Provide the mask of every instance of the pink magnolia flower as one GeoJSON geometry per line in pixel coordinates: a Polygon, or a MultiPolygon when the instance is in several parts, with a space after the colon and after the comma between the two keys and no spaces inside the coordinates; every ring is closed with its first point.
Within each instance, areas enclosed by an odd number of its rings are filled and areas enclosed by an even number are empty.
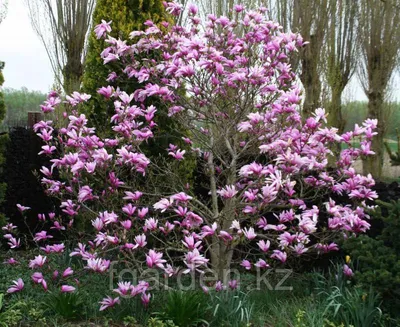
{"type": "Polygon", "coordinates": [[[53,236],[49,235],[47,235],[47,231],[43,231],[36,233],[36,234],[33,240],[37,242],[39,241],[53,238],[53,236]]]}
{"type": "Polygon", "coordinates": [[[265,260],[261,259],[259,259],[255,265],[256,267],[261,268],[269,268],[270,266],[265,260]]]}
{"type": "Polygon", "coordinates": [[[133,287],[130,282],[120,282],[117,284],[119,288],[112,290],[117,293],[121,296],[125,296],[130,295],[132,288],[133,287]]]}
{"type": "Polygon", "coordinates": [[[217,229],[217,224],[215,223],[213,223],[211,227],[206,225],[202,227],[202,231],[201,235],[203,238],[206,237],[214,235],[214,234],[217,229]]]}
{"type": "Polygon", "coordinates": [[[164,225],[165,226],[159,227],[159,231],[160,230],[166,235],[170,233],[175,227],[175,225],[170,223],[170,222],[167,221],[164,225]]]}
{"type": "Polygon", "coordinates": [[[105,260],[100,258],[89,258],[87,261],[87,267],[85,268],[92,270],[96,272],[100,272],[101,273],[105,271],[109,268],[110,262],[109,260],[105,260]]]}
{"type": "Polygon", "coordinates": [[[31,277],[34,282],[37,283],[41,283],[43,279],[43,276],[41,272],[35,272],[31,277]]]}
{"type": "Polygon", "coordinates": [[[221,281],[217,281],[215,285],[215,290],[218,292],[222,291],[224,288],[224,286],[222,282],[221,281]]]}
{"type": "Polygon", "coordinates": [[[101,95],[103,95],[106,99],[107,97],[107,99],[111,97],[113,93],[113,90],[111,86],[106,86],[108,87],[101,87],[97,92],[101,95]]]}
{"type": "Polygon", "coordinates": [[[346,264],[343,267],[343,272],[345,275],[346,276],[350,278],[353,277],[354,274],[351,268],[346,264]]]}
{"type": "Polygon", "coordinates": [[[16,205],[18,209],[21,213],[24,211],[31,209],[30,207],[25,206],[18,204],[16,205]]]}
{"type": "Polygon", "coordinates": [[[132,216],[135,212],[137,208],[130,203],[126,205],[122,208],[122,211],[128,215],[128,216],[132,216]]]}
{"type": "Polygon", "coordinates": [[[266,252],[269,250],[270,246],[270,242],[268,239],[266,243],[264,240],[260,240],[257,244],[261,250],[261,251],[266,252]]]}
{"type": "Polygon", "coordinates": [[[64,251],[65,247],[65,245],[63,244],[56,244],[52,245],[47,245],[44,247],[39,248],[44,251],[46,254],[53,253],[62,253],[64,251]]]}
{"type": "Polygon", "coordinates": [[[150,218],[145,220],[144,231],[147,232],[148,230],[153,231],[157,229],[158,224],[158,220],[157,220],[153,218],[150,218]]]}
{"type": "Polygon", "coordinates": [[[226,242],[232,241],[233,239],[233,238],[228,232],[224,231],[220,231],[219,236],[221,238],[226,242]]]}
{"type": "Polygon", "coordinates": [[[251,265],[250,261],[246,260],[244,260],[241,262],[241,266],[245,268],[246,270],[250,270],[251,269],[251,265]]]}
{"type": "Polygon", "coordinates": [[[339,251],[339,248],[337,244],[335,243],[330,243],[329,245],[325,244],[324,244],[319,243],[314,246],[319,250],[325,253],[327,253],[331,251],[339,251]]]}
{"type": "Polygon", "coordinates": [[[159,210],[162,212],[166,211],[173,203],[173,200],[168,200],[170,199],[163,198],[158,202],[153,205],[154,209],[159,210]]]}
{"type": "Polygon", "coordinates": [[[184,246],[190,250],[194,250],[194,249],[199,247],[202,243],[201,241],[196,241],[193,235],[189,235],[191,236],[185,236],[183,241],[182,242],[184,246]]]}
{"type": "Polygon", "coordinates": [[[115,305],[120,303],[119,297],[115,298],[114,299],[108,296],[107,297],[103,299],[103,300],[99,302],[101,304],[100,311],[103,311],[108,308],[111,307],[115,306],[115,305]]]}
{"type": "Polygon", "coordinates": [[[177,202],[177,203],[182,202],[187,202],[191,200],[192,198],[192,197],[183,192],[180,192],[180,193],[172,195],[171,198],[171,200],[173,200],[177,202]]]}
{"type": "Polygon", "coordinates": [[[13,237],[10,237],[8,240],[7,244],[9,245],[11,249],[14,249],[20,247],[20,239],[17,239],[13,237]]]}
{"type": "Polygon", "coordinates": [[[132,225],[132,221],[130,220],[123,220],[125,221],[121,221],[120,223],[124,229],[128,230],[130,229],[132,225]]]}
{"type": "Polygon", "coordinates": [[[65,278],[71,276],[74,272],[71,267],[67,267],[69,268],[66,268],[62,274],[62,277],[65,278]]]}
{"type": "Polygon", "coordinates": [[[94,199],[94,197],[92,193],[94,191],[87,185],[80,188],[78,196],[78,200],[79,202],[83,202],[94,199]]]}
{"type": "Polygon", "coordinates": [[[238,192],[236,189],[237,188],[233,185],[228,185],[226,186],[220,190],[217,191],[218,194],[225,199],[233,198],[238,192]]]}
{"type": "Polygon", "coordinates": [[[14,265],[19,264],[19,262],[13,258],[10,258],[6,260],[2,263],[7,264],[14,265]]]}
{"type": "Polygon", "coordinates": [[[125,200],[136,201],[140,199],[142,197],[143,193],[139,191],[135,191],[134,193],[129,191],[126,191],[125,194],[126,196],[122,198],[125,200]]]}
{"type": "Polygon", "coordinates": [[[101,24],[97,25],[94,30],[96,35],[97,39],[99,39],[105,36],[106,33],[110,33],[111,31],[111,27],[110,25],[112,22],[113,21],[107,22],[104,20],[102,20],[101,24]]]}
{"type": "Polygon", "coordinates": [[[174,16],[179,16],[182,10],[183,9],[181,4],[174,2],[169,2],[163,1],[163,4],[166,9],[167,12],[174,16]]]}
{"type": "Polygon", "coordinates": [[[31,277],[34,283],[42,285],[45,291],[47,291],[48,287],[47,288],[47,283],[43,277],[42,273],[38,272],[35,272],[31,277]]]}
{"type": "Polygon", "coordinates": [[[61,288],[61,292],[66,293],[70,293],[74,292],[76,288],[72,286],[68,285],[62,285],[61,288]]]}
{"type": "Polygon", "coordinates": [[[238,288],[238,281],[236,280],[230,280],[228,283],[229,289],[230,287],[233,291],[234,290],[238,288]]]}
{"type": "Polygon", "coordinates": [[[92,222],[92,226],[98,231],[102,230],[104,226],[103,220],[98,217],[99,218],[95,218],[97,219],[90,221],[92,222]]]}
{"type": "Polygon", "coordinates": [[[274,250],[272,256],[271,254],[271,258],[273,258],[279,260],[284,263],[285,262],[286,262],[287,257],[287,253],[285,252],[283,252],[279,250],[274,250]]]}
{"type": "Polygon", "coordinates": [[[255,232],[253,227],[248,228],[250,229],[246,229],[246,227],[243,231],[243,233],[247,239],[252,240],[256,238],[257,236],[257,234],[255,232]]]}
{"type": "Polygon", "coordinates": [[[198,249],[197,248],[192,251],[187,253],[185,256],[184,262],[188,268],[188,269],[183,272],[187,273],[195,270],[202,266],[206,266],[209,260],[209,259],[204,258],[200,253],[198,249]]]}
{"type": "Polygon", "coordinates": [[[174,158],[179,161],[183,160],[184,159],[184,155],[186,152],[186,150],[181,150],[179,149],[174,152],[172,152],[172,151],[167,154],[171,156],[174,158]]]}
{"type": "Polygon", "coordinates": [[[139,235],[135,237],[135,241],[138,246],[142,248],[147,244],[146,237],[146,235],[142,234],[140,235],[139,235]]]}
{"type": "Polygon", "coordinates": [[[157,252],[153,250],[150,250],[148,254],[147,256],[146,254],[146,262],[148,267],[151,268],[154,266],[157,266],[158,268],[162,268],[165,266],[163,265],[166,261],[167,260],[162,259],[163,255],[162,253],[157,252]]]}
{"type": "Polygon", "coordinates": [[[14,293],[22,291],[24,287],[24,283],[22,279],[20,277],[18,280],[14,280],[13,283],[13,285],[8,288],[7,293],[14,293]]]}
{"type": "Polygon", "coordinates": [[[151,295],[150,293],[143,293],[141,297],[141,300],[144,306],[147,307],[148,307],[150,301],[151,295]]]}
{"type": "Polygon", "coordinates": [[[32,260],[30,260],[29,267],[32,269],[39,267],[41,267],[45,264],[47,257],[45,256],[38,255],[32,260]]]}
{"type": "Polygon", "coordinates": [[[243,5],[234,5],[233,9],[234,9],[235,12],[239,13],[243,11],[245,9],[243,5]]]}
{"type": "Polygon", "coordinates": [[[137,214],[140,219],[143,219],[148,213],[149,209],[146,207],[144,208],[139,209],[137,214]]]}
{"type": "Polygon", "coordinates": [[[9,223],[7,224],[1,228],[3,229],[1,230],[8,232],[6,231],[11,232],[13,231],[13,230],[17,228],[18,227],[12,224],[13,223],[9,223]]]}
{"type": "Polygon", "coordinates": [[[54,229],[60,231],[66,230],[66,227],[61,225],[60,222],[56,221],[54,221],[53,224],[52,228],[51,226],[50,229],[54,229]]]}

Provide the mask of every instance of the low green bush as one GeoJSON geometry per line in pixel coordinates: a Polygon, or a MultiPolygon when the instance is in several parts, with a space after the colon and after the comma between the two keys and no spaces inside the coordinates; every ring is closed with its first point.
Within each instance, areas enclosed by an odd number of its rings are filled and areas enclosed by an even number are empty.
{"type": "Polygon", "coordinates": [[[344,248],[354,260],[356,282],[366,289],[372,287],[381,294],[383,301],[383,309],[393,315],[400,317],[400,212],[400,200],[387,203],[379,201],[379,207],[373,214],[373,218],[382,224],[382,228],[374,237],[363,235],[356,238],[350,238],[344,244],[344,248]]]}

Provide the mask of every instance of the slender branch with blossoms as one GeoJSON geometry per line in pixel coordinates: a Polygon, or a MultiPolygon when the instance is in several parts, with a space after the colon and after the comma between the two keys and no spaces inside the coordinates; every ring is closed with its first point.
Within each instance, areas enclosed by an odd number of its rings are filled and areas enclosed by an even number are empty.
{"type": "MultiPolygon", "coordinates": [[[[79,113],[79,104],[90,100],[90,95],[75,92],[65,98],[73,109],[67,126],[55,133],[52,121],[43,121],[35,125],[35,130],[44,143],[41,155],[52,156],[52,166],[42,168],[42,182],[49,195],[61,198],[61,217],[48,218],[50,229],[37,233],[34,240],[40,244],[51,242],[51,230],[68,231],[82,212],[92,217],[93,236],[86,244],[80,243],[70,255],[83,259],[87,270],[93,273],[105,273],[114,259],[136,269],[153,268],[168,276],[173,276],[179,272],[200,274],[206,269],[211,268],[221,281],[218,287],[226,283],[227,271],[235,264],[246,270],[270,268],[284,263],[291,258],[314,253],[323,253],[339,250],[335,240],[341,237],[352,237],[369,229],[367,203],[378,196],[371,188],[374,184],[372,177],[357,174],[352,166],[359,157],[371,155],[370,144],[378,122],[368,119],[353,131],[339,136],[336,128],[326,126],[326,112],[320,108],[304,122],[300,116],[301,92],[287,59],[305,43],[299,34],[284,34],[280,25],[266,19],[266,9],[247,10],[242,6],[235,6],[235,20],[210,15],[204,23],[197,15],[197,8],[193,5],[187,8],[191,23],[188,28],[163,23],[162,29],[148,20],[146,31],[132,31],[130,40],[118,40],[110,36],[111,25],[104,21],[95,29],[97,36],[105,39],[109,46],[101,54],[104,62],[120,68],[108,76],[111,84],[98,89],[105,101],[114,101],[115,113],[110,119],[113,135],[102,139],[89,124],[85,115],[79,113]],[[182,189],[167,195],[145,192],[137,188],[139,178],[145,180],[152,169],[165,174],[170,178],[180,178],[166,169],[153,165],[140,148],[142,144],[153,138],[157,108],[148,104],[153,99],[159,99],[168,105],[168,117],[179,121],[190,133],[182,136],[186,148],[171,144],[165,152],[166,161],[182,162],[189,156],[196,157],[199,174],[207,190],[205,194],[195,185],[187,185],[182,189]],[[143,86],[130,95],[118,87],[118,80],[135,79],[143,86]],[[341,153],[334,170],[328,168],[328,159],[337,144],[348,146],[341,153]],[[353,148],[353,138],[361,138],[361,148],[353,148]],[[56,169],[64,179],[54,178],[56,169]]],[[[115,292],[122,296],[140,296],[146,305],[150,299],[146,280],[137,284],[119,283],[115,292]]],[[[45,113],[52,112],[62,101],[59,95],[52,91],[42,108],[45,113]]],[[[8,226],[6,237],[11,248],[17,248],[20,244],[14,233],[13,226],[8,226]]],[[[65,251],[61,243],[40,248],[47,254],[52,255],[65,251]]],[[[40,269],[49,262],[40,255],[30,262],[31,269],[40,269]]],[[[106,297],[101,303],[101,311],[120,302],[119,298],[106,297]]],[[[165,6],[172,15],[181,15],[180,5],[169,1],[165,6]]],[[[48,287],[41,272],[35,272],[34,282],[48,287]]],[[[23,287],[18,280],[12,288],[12,293],[23,287]]],[[[74,292],[74,287],[63,287],[62,292],[74,292]]]]}

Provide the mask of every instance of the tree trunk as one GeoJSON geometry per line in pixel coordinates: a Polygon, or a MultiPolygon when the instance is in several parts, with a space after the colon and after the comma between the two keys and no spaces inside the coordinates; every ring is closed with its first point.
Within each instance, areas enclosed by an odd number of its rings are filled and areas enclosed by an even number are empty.
{"type": "Polygon", "coordinates": [[[371,174],[375,179],[380,179],[382,173],[382,169],[384,157],[384,128],[385,124],[384,119],[384,107],[383,109],[384,101],[383,96],[381,92],[371,92],[368,96],[368,117],[372,119],[378,119],[378,127],[376,131],[379,134],[374,136],[372,141],[371,150],[375,152],[375,156],[369,156],[363,160],[363,174],[371,174]]]}
{"type": "MultiPolygon", "coordinates": [[[[337,128],[339,134],[342,134],[345,126],[345,122],[343,118],[342,109],[342,103],[341,99],[343,88],[339,87],[332,87],[332,98],[331,102],[329,106],[329,113],[327,118],[329,126],[337,128]]],[[[335,163],[339,158],[340,153],[341,149],[341,145],[336,143],[333,149],[334,156],[330,158],[329,163],[329,167],[334,167],[335,163]]]]}
{"type": "Polygon", "coordinates": [[[316,59],[318,51],[321,49],[316,49],[316,38],[313,34],[310,37],[310,44],[301,51],[305,51],[303,59],[301,60],[302,64],[302,71],[300,77],[302,83],[305,90],[304,102],[303,107],[302,114],[303,118],[307,118],[311,115],[314,110],[318,108],[320,104],[321,82],[319,78],[318,63],[316,59]]]}
{"type": "Polygon", "coordinates": [[[216,277],[225,284],[226,284],[228,278],[229,270],[231,265],[233,250],[232,248],[228,248],[223,240],[215,236],[212,244],[210,253],[211,255],[211,266],[213,270],[216,277]]]}
{"type": "Polygon", "coordinates": [[[63,70],[63,87],[64,91],[66,94],[70,94],[75,91],[79,92],[80,90],[82,74],[83,74],[83,66],[80,60],[75,59],[68,62],[67,62],[63,70]]]}

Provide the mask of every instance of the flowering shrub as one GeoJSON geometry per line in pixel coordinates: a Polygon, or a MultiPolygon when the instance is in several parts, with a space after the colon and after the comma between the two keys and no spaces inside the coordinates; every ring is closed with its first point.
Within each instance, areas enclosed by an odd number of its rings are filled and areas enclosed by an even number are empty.
{"type": "MultiPolygon", "coordinates": [[[[302,120],[299,112],[301,92],[287,58],[305,44],[299,34],[284,34],[279,25],[266,19],[265,8],[247,12],[243,6],[235,6],[234,19],[210,15],[204,24],[197,16],[197,8],[192,5],[187,9],[191,27],[163,25],[162,30],[150,21],[146,22],[147,30],[131,32],[131,41],[115,39],[106,35],[112,28],[106,21],[95,28],[97,37],[104,37],[109,45],[101,54],[105,64],[111,63],[119,68],[107,79],[116,81],[120,78],[135,79],[144,86],[131,94],[107,85],[97,91],[108,101],[114,101],[115,113],[111,118],[113,137],[101,139],[78,109],[79,104],[90,100],[90,95],[76,92],[66,97],[65,103],[71,107],[68,125],[60,130],[55,138],[53,121],[42,121],[33,127],[44,143],[40,155],[51,156],[52,167],[42,167],[43,181],[49,195],[61,198],[62,217],[52,213],[40,216],[51,227],[36,234],[33,239],[39,244],[41,253],[30,261],[33,282],[48,288],[43,273],[52,256],[65,251],[65,245],[52,242],[52,230],[68,232],[77,217],[84,212],[92,216],[93,236],[86,244],[80,242],[70,255],[79,257],[85,262],[85,269],[93,273],[103,273],[108,270],[112,259],[135,269],[154,268],[171,277],[179,272],[199,274],[211,267],[221,281],[216,284],[217,289],[226,289],[227,270],[235,263],[247,270],[269,268],[286,262],[289,257],[339,250],[333,239],[343,236],[348,237],[366,231],[369,227],[366,201],[375,199],[378,195],[370,189],[374,184],[372,177],[357,174],[352,165],[357,158],[373,154],[369,149],[377,122],[369,119],[352,131],[338,136],[336,128],[326,127],[326,115],[324,109],[317,109],[312,117],[302,120]],[[154,96],[169,105],[169,116],[184,125],[191,134],[183,137],[185,149],[172,144],[164,151],[168,160],[180,162],[190,155],[196,155],[208,193],[200,195],[192,185],[183,185],[179,190],[179,176],[169,169],[153,165],[141,150],[141,145],[153,137],[157,108],[147,104],[154,96]],[[169,194],[139,191],[137,179],[146,179],[148,170],[175,180],[169,194]],[[342,151],[335,170],[327,169],[328,160],[336,144],[346,144],[348,148],[342,151]],[[336,203],[332,198],[339,195],[346,199],[346,204],[336,203]],[[315,206],[316,198],[327,198],[324,206],[315,206]],[[361,148],[351,147],[354,138],[360,139],[361,148]],[[319,220],[324,214],[329,217],[326,225],[319,220]],[[55,169],[63,176],[63,180],[54,178],[55,169]],[[150,52],[155,59],[145,59],[150,52]],[[273,218],[265,218],[268,212],[273,218]]],[[[122,281],[114,291],[121,297],[140,295],[146,306],[150,301],[149,284],[142,280],[136,285],[122,281]]],[[[51,92],[42,107],[45,113],[54,111],[63,101],[57,93],[51,92]]],[[[7,225],[5,236],[11,248],[17,248],[20,244],[13,225],[7,225]]],[[[119,304],[120,298],[107,296],[101,303],[101,310],[119,304]]],[[[182,14],[180,5],[171,2],[164,5],[173,16],[182,14]]],[[[63,283],[61,292],[75,292],[75,287],[63,283]]],[[[21,290],[23,286],[18,280],[12,291],[21,290]]],[[[74,274],[68,268],[63,274],[74,274]]],[[[20,206],[22,212],[28,208],[20,206]]]]}

